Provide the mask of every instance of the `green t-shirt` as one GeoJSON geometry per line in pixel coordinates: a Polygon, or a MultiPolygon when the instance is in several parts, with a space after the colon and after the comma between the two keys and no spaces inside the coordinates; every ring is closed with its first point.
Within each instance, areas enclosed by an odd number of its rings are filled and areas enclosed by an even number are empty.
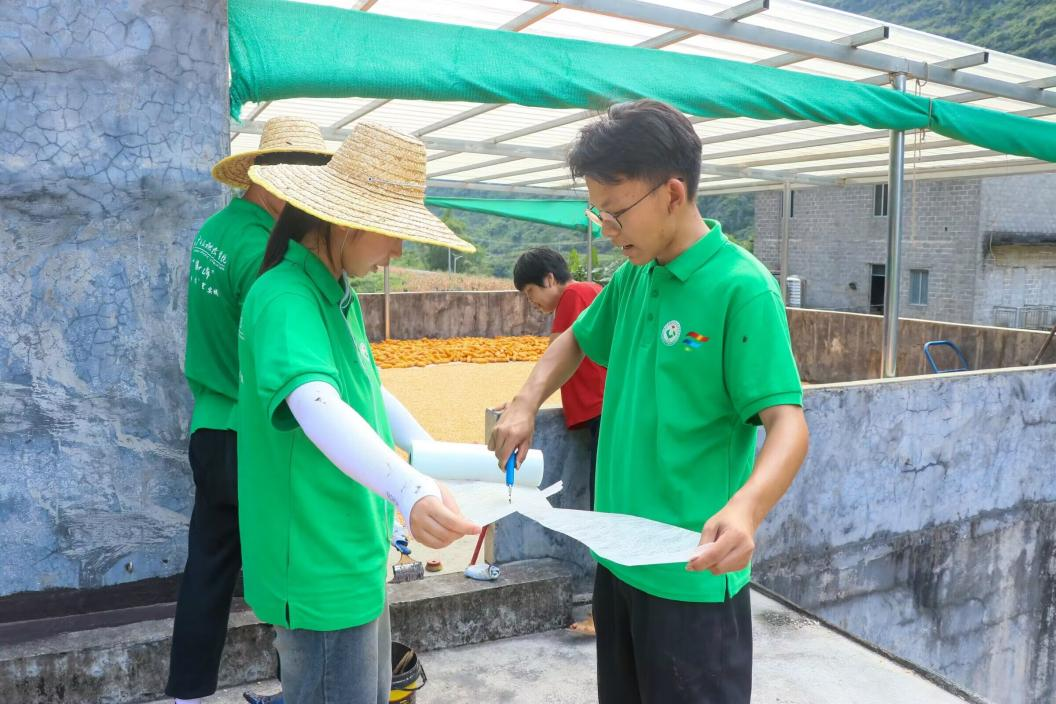
{"type": "MultiPolygon", "coordinates": [[[[653,262],[643,266],[623,265],[591,306],[583,312],[572,328],[579,345],[592,360],[608,368],[601,419],[596,480],[596,510],[640,516],[698,531],[745,483],[753,468],[760,412],[770,406],[802,403],[802,390],[792,352],[784,307],[774,277],[748,252],[727,240],[717,222],[708,220],[710,232],[665,267],[653,262]]],[[[684,563],[629,567],[598,560],[625,582],[657,597],[692,602],[718,602],[738,592],[749,580],[750,568],[719,577],[707,572],[686,572],[684,563]]]]}
{"type": "Polygon", "coordinates": [[[240,393],[239,397],[238,472],[239,509],[245,598],[262,621],[285,627],[327,631],[359,626],[378,617],[384,605],[388,547],[393,523],[393,506],[344,474],[327,459],[298,426],[284,401],[293,390],[310,381],[325,381],[392,446],[379,373],[372,356],[358,299],[353,295],[347,314],[341,310],[342,286],[315,255],[293,241],[283,261],[258,279],[245,302],[239,331],[240,393]]]}
{"type": "Polygon", "coordinates": [[[238,396],[238,367],[237,332],[242,306],[259,269],[274,220],[263,208],[242,198],[236,198],[205,222],[193,242],[189,272],[185,374],[194,398],[191,432],[203,428],[221,430],[237,428],[235,408],[238,396]]]}

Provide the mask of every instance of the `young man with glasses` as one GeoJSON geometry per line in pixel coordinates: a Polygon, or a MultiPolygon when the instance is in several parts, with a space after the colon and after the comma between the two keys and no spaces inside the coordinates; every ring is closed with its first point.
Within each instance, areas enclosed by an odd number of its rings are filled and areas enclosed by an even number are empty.
{"type": "Polygon", "coordinates": [[[570,329],[553,342],[495,428],[489,443],[502,462],[517,448],[521,457],[530,445],[540,404],[575,371],[584,355],[608,369],[600,432],[596,484],[596,510],[641,516],[701,532],[700,545],[688,563],[627,567],[599,559],[593,601],[597,635],[599,701],[603,704],[674,701],[738,704],[750,702],[752,647],[748,582],[756,529],[795,477],[807,449],[808,433],[801,406],[802,394],[779,289],[765,266],[725,237],[718,222],[701,218],[696,203],[702,146],[688,119],[665,104],[646,100],[612,106],[605,117],[582,130],[568,157],[573,176],[585,178],[591,205],[586,214],[629,260],[570,329]],[[756,457],[757,426],[767,429],[764,445],[756,457]]]}

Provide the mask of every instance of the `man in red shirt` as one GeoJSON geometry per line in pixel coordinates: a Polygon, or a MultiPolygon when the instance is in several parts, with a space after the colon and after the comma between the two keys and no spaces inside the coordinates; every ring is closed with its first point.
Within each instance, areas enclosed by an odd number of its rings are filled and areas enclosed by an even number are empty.
{"type": "MultiPolygon", "coordinates": [[[[551,342],[572,325],[582,311],[588,307],[602,289],[597,283],[579,282],[573,280],[567,263],[561,254],[551,248],[534,248],[523,253],[514,264],[513,274],[515,287],[524,294],[532,305],[543,313],[554,315],[550,338],[551,342]]],[[[606,370],[585,357],[575,373],[560,389],[566,425],[571,430],[586,430],[590,435],[589,502],[593,510],[594,500],[596,459],[606,370]]],[[[573,630],[593,635],[594,628],[592,616],[571,626],[573,630]]]]}

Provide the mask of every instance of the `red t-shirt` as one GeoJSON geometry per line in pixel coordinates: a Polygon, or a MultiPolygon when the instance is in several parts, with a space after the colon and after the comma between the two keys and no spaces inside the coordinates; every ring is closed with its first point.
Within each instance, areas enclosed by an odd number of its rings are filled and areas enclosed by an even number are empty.
{"type": "MultiPolygon", "coordinates": [[[[585,358],[573,375],[561,388],[561,400],[567,427],[571,428],[600,416],[601,412],[606,370],[587,358],[585,358]]],[[[601,290],[601,286],[595,283],[578,282],[572,281],[566,287],[555,310],[552,332],[558,334],[570,328],[581,312],[589,306],[601,290]]]]}

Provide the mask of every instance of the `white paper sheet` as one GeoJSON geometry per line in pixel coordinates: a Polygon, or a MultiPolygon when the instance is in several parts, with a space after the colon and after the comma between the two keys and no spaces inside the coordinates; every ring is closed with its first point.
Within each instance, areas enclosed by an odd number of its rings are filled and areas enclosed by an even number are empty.
{"type": "Polygon", "coordinates": [[[542,491],[538,488],[543,476],[543,458],[539,450],[531,450],[518,471],[511,502],[508,496],[504,473],[498,469],[494,455],[485,446],[459,443],[427,442],[413,444],[410,462],[422,472],[443,481],[451,491],[463,514],[471,521],[483,527],[518,512],[550,529],[564,534],[582,543],[605,559],[628,566],[687,562],[699,543],[699,533],[648,519],[628,515],[553,508],[546,498],[561,490],[560,481],[542,491]]]}
{"type": "Polygon", "coordinates": [[[554,509],[547,503],[547,507],[534,506],[517,509],[524,515],[550,529],[564,534],[584,544],[598,555],[619,564],[630,566],[688,562],[699,542],[700,534],[683,528],[635,516],[568,509],[554,509]]]}
{"type": "Polygon", "coordinates": [[[443,482],[451,491],[463,514],[471,521],[481,526],[493,523],[506,516],[516,512],[554,510],[545,498],[561,490],[562,484],[558,482],[544,490],[514,485],[512,503],[509,500],[507,489],[504,483],[453,480],[443,482]]]}
{"type": "MultiPolygon", "coordinates": [[[[506,473],[499,467],[494,453],[481,444],[458,443],[431,441],[418,441],[413,443],[409,461],[411,465],[427,475],[445,482],[452,480],[471,480],[485,482],[495,482],[504,487],[506,473]]],[[[543,479],[544,463],[542,453],[538,450],[529,450],[516,473],[515,486],[538,488],[543,479]]]]}

